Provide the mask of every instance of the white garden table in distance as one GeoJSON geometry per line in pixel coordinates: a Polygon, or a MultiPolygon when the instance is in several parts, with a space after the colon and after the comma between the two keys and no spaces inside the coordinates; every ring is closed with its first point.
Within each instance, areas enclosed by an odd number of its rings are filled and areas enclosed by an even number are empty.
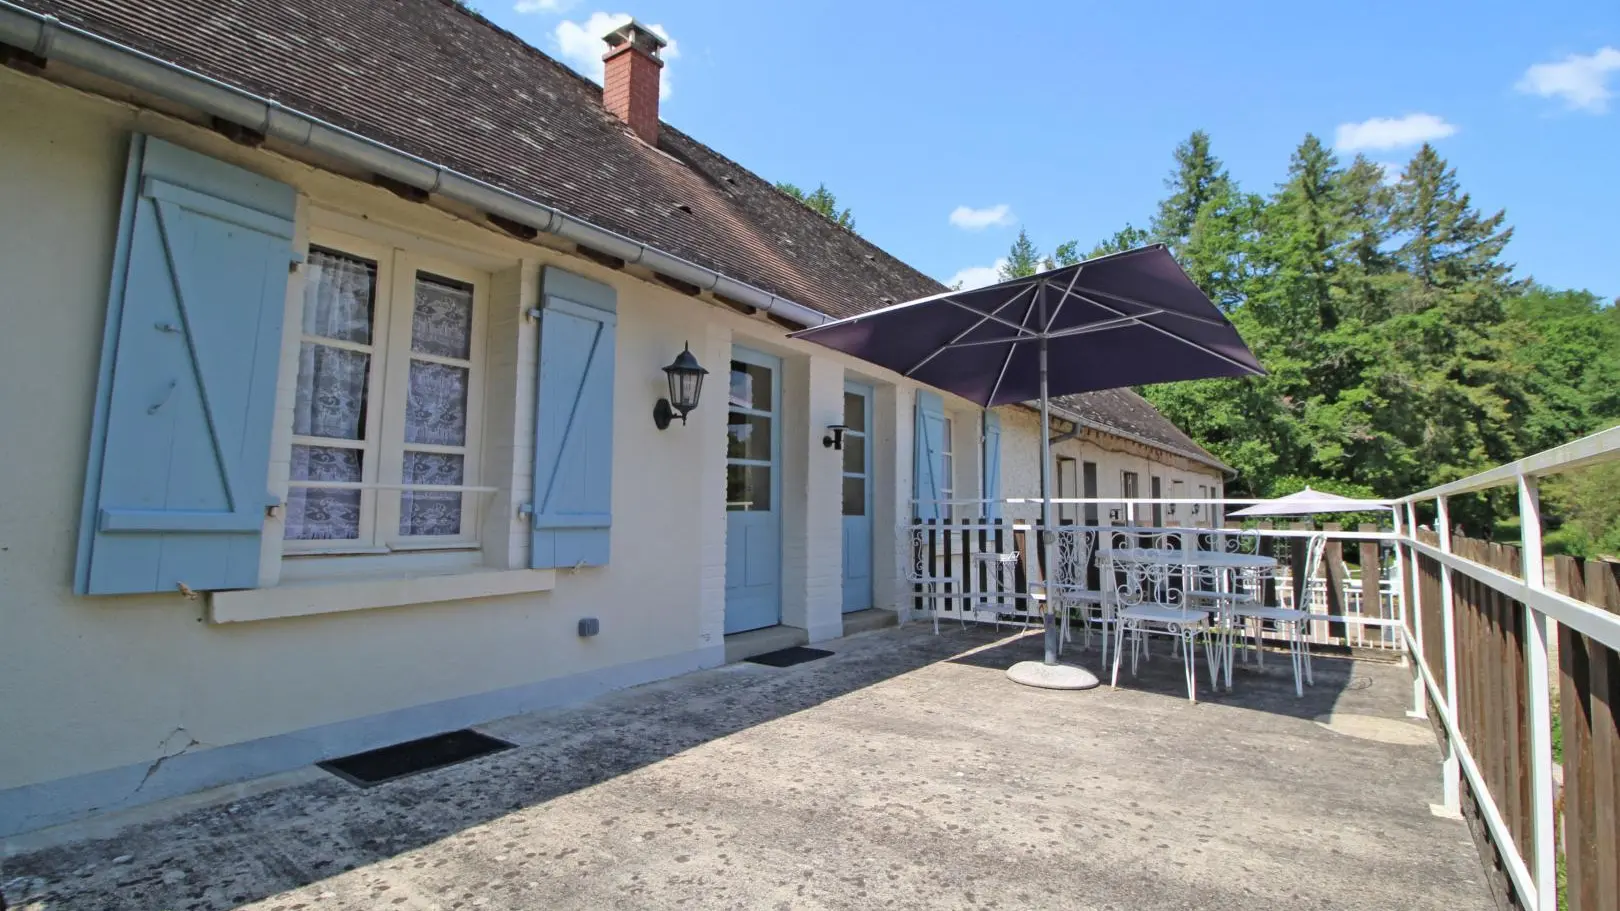
{"type": "MultiPolygon", "coordinates": [[[[1113,551],[1124,559],[1148,562],[1154,562],[1191,569],[1217,569],[1226,571],[1252,569],[1274,569],[1277,565],[1277,559],[1271,556],[1204,550],[1130,548],[1113,551]]],[[[1220,598],[1217,602],[1222,640],[1220,644],[1220,659],[1228,668],[1233,659],[1234,645],[1233,601],[1229,598],[1220,598]]],[[[1230,681],[1229,673],[1225,678],[1230,681]]]]}

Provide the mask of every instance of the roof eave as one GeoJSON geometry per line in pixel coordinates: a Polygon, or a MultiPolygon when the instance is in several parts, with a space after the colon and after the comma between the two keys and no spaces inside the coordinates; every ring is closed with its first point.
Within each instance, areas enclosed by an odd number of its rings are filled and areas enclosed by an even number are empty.
{"type": "MultiPolygon", "coordinates": [[[[1050,412],[1078,425],[1157,449],[1179,455],[1221,471],[1229,479],[1237,475],[1236,470],[1209,454],[1191,451],[1140,435],[1084,416],[1055,404],[1049,403],[1050,412]]],[[[1038,407],[1021,402],[1018,406],[1038,413],[1038,407]]]]}

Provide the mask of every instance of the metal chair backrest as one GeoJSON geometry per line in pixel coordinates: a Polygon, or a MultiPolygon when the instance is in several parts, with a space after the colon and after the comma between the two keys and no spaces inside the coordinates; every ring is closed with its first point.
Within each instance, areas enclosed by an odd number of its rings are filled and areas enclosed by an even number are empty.
{"type": "Polygon", "coordinates": [[[1053,581],[1056,586],[1082,590],[1087,585],[1087,573],[1093,552],[1094,535],[1082,526],[1062,526],[1054,532],[1057,565],[1053,574],[1053,581]]]}
{"type": "MultiPolygon", "coordinates": [[[[1292,590],[1294,609],[1310,611],[1311,599],[1311,586],[1321,567],[1327,544],[1327,535],[1322,533],[1314,533],[1305,539],[1305,556],[1298,578],[1290,577],[1288,588],[1292,590]]],[[[1290,549],[1298,547],[1301,538],[1290,538],[1290,549]]],[[[1277,587],[1277,598],[1282,598],[1284,587],[1281,583],[1277,587]]]]}
{"type": "Polygon", "coordinates": [[[1177,607],[1184,607],[1184,592],[1178,587],[1170,584],[1176,568],[1161,560],[1130,556],[1128,550],[1110,554],[1110,573],[1115,580],[1115,596],[1119,605],[1127,607],[1148,603],[1177,607]]]}
{"type": "Polygon", "coordinates": [[[1305,588],[1307,591],[1311,581],[1315,579],[1323,561],[1327,544],[1327,538],[1325,534],[1317,533],[1309,539],[1304,570],[1304,578],[1305,588]]]}
{"type": "Polygon", "coordinates": [[[916,524],[905,524],[900,527],[900,533],[908,542],[906,569],[907,582],[918,584],[933,576],[930,557],[929,546],[933,529],[928,526],[918,523],[916,524]]]}

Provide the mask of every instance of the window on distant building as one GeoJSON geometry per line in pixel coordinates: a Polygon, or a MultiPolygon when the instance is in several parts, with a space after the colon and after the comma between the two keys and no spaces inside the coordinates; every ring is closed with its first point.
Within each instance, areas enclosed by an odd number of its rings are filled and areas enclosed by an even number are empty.
{"type": "MultiPolygon", "coordinates": [[[[1067,457],[1057,457],[1057,498],[1062,499],[1075,498],[1079,496],[1079,479],[1078,464],[1075,459],[1067,457]]],[[[1076,524],[1079,514],[1079,510],[1076,504],[1060,504],[1058,508],[1059,524],[1076,524]]]]}
{"type": "MultiPolygon", "coordinates": [[[[1140,497],[1139,473],[1132,471],[1123,471],[1122,476],[1122,498],[1127,501],[1131,501],[1140,497]]],[[[1139,504],[1128,502],[1124,506],[1125,514],[1128,524],[1139,524],[1142,518],[1139,511],[1139,504]]]]}
{"type": "MultiPolygon", "coordinates": [[[[1082,498],[1098,498],[1098,486],[1097,463],[1085,460],[1082,464],[1082,498]]],[[[1099,503],[1086,503],[1083,508],[1083,513],[1085,525],[1094,527],[1099,525],[1099,503]]]]}

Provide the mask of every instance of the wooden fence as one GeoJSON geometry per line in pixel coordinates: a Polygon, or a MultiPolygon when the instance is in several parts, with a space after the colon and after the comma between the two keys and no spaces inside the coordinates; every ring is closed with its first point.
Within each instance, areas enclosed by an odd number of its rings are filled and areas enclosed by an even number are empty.
{"type": "MultiPolygon", "coordinates": [[[[1572,911],[1620,910],[1620,653],[1565,627],[1559,627],[1559,717],[1561,722],[1564,787],[1562,803],[1564,854],[1568,881],[1567,902],[1572,911]]],[[[1620,563],[1559,557],[1553,559],[1553,586],[1560,592],[1615,613],[1620,613],[1620,563]]]]}
{"type": "MultiPolygon", "coordinates": [[[[1450,618],[1453,625],[1455,683],[1449,677],[1445,649],[1445,614],[1435,609],[1444,599],[1440,561],[1422,554],[1407,558],[1415,573],[1406,583],[1423,608],[1408,614],[1408,628],[1443,693],[1455,689],[1457,726],[1514,845],[1497,844],[1497,849],[1525,852],[1533,839],[1529,686],[1526,652],[1528,613],[1524,604],[1465,574],[1453,573],[1450,618]]],[[[1572,911],[1620,910],[1620,674],[1620,654],[1567,628],[1559,627],[1559,705],[1553,708],[1561,724],[1564,789],[1560,802],[1563,853],[1568,884],[1565,902],[1572,911]]],[[[1554,557],[1552,587],[1566,595],[1620,613],[1620,564],[1554,557]]],[[[1453,553],[1516,578],[1522,573],[1520,548],[1457,536],[1452,537],[1453,553]]],[[[1437,534],[1423,531],[1418,540],[1438,547],[1437,534]]],[[[1481,795],[1473,795],[1476,814],[1481,795]]]]}

